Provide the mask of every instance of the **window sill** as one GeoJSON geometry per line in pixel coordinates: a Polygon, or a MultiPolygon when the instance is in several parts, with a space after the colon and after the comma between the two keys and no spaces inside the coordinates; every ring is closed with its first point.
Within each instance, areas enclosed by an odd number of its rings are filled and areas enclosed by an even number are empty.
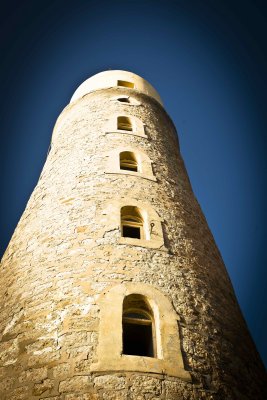
{"type": "Polygon", "coordinates": [[[145,175],[141,173],[137,172],[135,172],[124,170],[112,170],[110,171],[106,171],[105,174],[116,174],[125,175],[129,175],[133,176],[138,177],[149,180],[156,182],[157,182],[157,180],[155,176],[151,175],[145,175]]]}
{"type": "Polygon", "coordinates": [[[164,245],[163,239],[155,240],[155,239],[150,240],[140,239],[125,237],[120,237],[118,243],[121,244],[128,245],[132,245],[141,247],[158,249],[162,247],[164,247],[160,250],[167,250],[164,245]]]}
{"type": "Polygon", "coordinates": [[[119,104],[127,106],[132,106],[137,107],[142,105],[141,103],[137,103],[137,104],[125,102],[120,102],[120,101],[116,99],[114,99],[110,100],[116,103],[120,103],[119,104]]]}
{"type": "Polygon", "coordinates": [[[142,132],[135,131],[119,130],[114,131],[116,130],[112,131],[107,131],[106,130],[105,135],[108,134],[126,134],[134,136],[140,136],[138,137],[148,138],[147,135],[142,132]]]}
{"type": "Polygon", "coordinates": [[[172,364],[166,360],[148,357],[125,355],[121,355],[120,357],[112,358],[108,358],[104,359],[97,363],[93,364],[90,368],[91,372],[120,371],[142,372],[159,374],[163,375],[167,375],[180,378],[188,382],[191,382],[191,377],[189,372],[184,370],[182,366],[178,363],[172,364]]]}

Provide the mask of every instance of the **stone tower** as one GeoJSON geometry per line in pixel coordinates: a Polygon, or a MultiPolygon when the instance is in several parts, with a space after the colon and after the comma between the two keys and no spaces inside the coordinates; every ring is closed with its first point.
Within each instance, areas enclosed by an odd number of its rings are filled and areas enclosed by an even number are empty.
{"type": "Polygon", "coordinates": [[[175,127],[162,105],[160,97],[150,84],[135,74],[123,71],[108,71],[96,75],[84,82],[75,92],[70,103],[59,117],[53,132],[51,149],[40,178],[3,258],[1,270],[0,359],[0,399],[5,400],[41,399],[52,400],[200,400],[263,400],[266,381],[264,369],[247,330],[221,257],[191,187],[180,153],[175,127]]]}

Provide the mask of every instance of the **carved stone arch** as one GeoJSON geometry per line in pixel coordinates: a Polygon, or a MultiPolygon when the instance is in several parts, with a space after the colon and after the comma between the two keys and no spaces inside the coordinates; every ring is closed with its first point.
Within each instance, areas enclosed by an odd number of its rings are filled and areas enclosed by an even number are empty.
{"type": "Polygon", "coordinates": [[[98,300],[100,311],[99,340],[98,349],[98,362],[92,365],[92,371],[132,371],[156,373],[179,377],[188,381],[192,380],[191,379],[189,372],[184,369],[178,326],[179,317],[174,310],[170,301],[163,293],[151,285],[143,283],[126,283],[114,286],[101,294],[98,300]],[[132,294],[142,295],[147,301],[153,312],[156,330],[157,349],[157,357],[134,356],[123,354],[122,343],[122,325],[123,301],[125,297],[132,294]]]}
{"type": "Polygon", "coordinates": [[[147,179],[154,181],[157,181],[153,173],[152,165],[152,161],[145,152],[136,147],[126,146],[122,146],[124,147],[119,147],[105,154],[106,159],[106,163],[105,172],[107,173],[130,175],[147,179]],[[123,152],[132,152],[135,156],[139,165],[139,168],[137,172],[128,171],[120,169],[120,154],[123,152]]]}
{"type": "Polygon", "coordinates": [[[142,201],[138,201],[129,197],[115,199],[108,202],[104,203],[101,213],[101,221],[103,228],[98,231],[100,238],[108,231],[117,231],[116,236],[118,233],[117,239],[117,243],[122,244],[127,244],[137,246],[146,247],[154,249],[160,249],[163,251],[167,251],[167,249],[164,245],[164,240],[162,226],[163,221],[153,207],[151,207],[150,203],[142,201]],[[144,223],[144,227],[145,239],[137,239],[121,236],[121,209],[126,206],[133,206],[138,208],[142,216],[144,223]]]}
{"type": "Polygon", "coordinates": [[[147,136],[145,133],[145,128],[144,130],[145,125],[140,119],[128,113],[122,112],[120,113],[114,114],[108,121],[105,128],[106,132],[104,133],[108,134],[117,133],[124,134],[128,134],[142,137],[147,138],[147,136]],[[118,118],[119,118],[122,117],[129,118],[131,122],[132,128],[132,130],[122,129],[118,129],[118,118]]]}
{"type": "Polygon", "coordinates": [[[140,202],[130,198],[128,199],[122,199],[119,203],[119,208],[118,213],[120,217],[120,212],[122,207],[129,206],[133,206],[138,208],[141,214],[144,221],[144,227],[145,239],[136,239],[125,237],[120,237],[119,243],[124,244],[133,244],[139,246],[154,248],[159,248],[164,246],[164,240],[162,226],[162,220],[157,213],[153,207],[148,203],[140,202]]]}
{"type": "Polygon", "coordinates": [[[121,198],[115,199],[109,202],[103,207],[101,221],[104,227],[105,225],[105,230],[99,232],[100,237],[104,235],[105,231],[117,230],[121,231],[121,208],[127,206],[133,206],[138,208],[142,216],[144,223],[144,239],[137,239],[119,236],[118,243],[158,249],[159,248],[163,251],[168,251],[164,245],[164,240],[162,226],[162,220],[154,208],[148,202],[138,201],[130,197],[128,198],[121,198]]]}

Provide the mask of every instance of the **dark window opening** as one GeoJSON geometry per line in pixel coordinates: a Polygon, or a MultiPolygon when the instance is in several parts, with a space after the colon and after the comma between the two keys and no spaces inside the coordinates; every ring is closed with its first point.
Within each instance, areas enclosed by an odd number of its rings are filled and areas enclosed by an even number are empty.
{"type": "Polygon", "coordinates": [[[130,103],[130,102],[129,98],[119,98],[117,99],[119,102],[126,103],[130,103]]]}
{"type": "Polygon", "coordinates": [[[153,350],[152,328],[151,324],[149,325],[145,325],[125,322],[123,324],[123,354],[150,357],[154,357],[153,350]]]}
{"type": "Polygon", "coordinates": [[[129,355],[151,357],[156,357],[156,348],[155,327],[154,323],[153,312],[147,299],[143,296],[139,294],[130,294],[124,298],[123,305],[122,330],[123,348],[123,354],[129,355]]]}
{"type": "Polygon", "coordinates": [[[117,122],[117,129],[120,130],[132,131],[133,129],[132,124],[130,118],[123,116],[119,116],[117,122]]]}
{"type": "Polygon", "coordinates": [[[122,168],[120,169],[125,170],[137,172],[137,166],[131,165],[125,165],[120,167],[122,168]]]}
{"type": "Polygon", "coordinates": [[[123,227],[123,237],[127,237],[140,239],[141,237],[140,227],[126,226],[125,224],[123,227]]]}
{"type": "Polygon", "coordinates": [[[130,88],[134,88],[134,83],[128,81],[118,80],[117,83],[118,86],[130,88]]]}
{"type": "Polygon", "coordinates": [[[121,153],[120,154],[120,169],[125,170],[127,170],[137,172],[138,170],[138,166],[137,161],[133,153],[131,152],[123,152],[121,153]]]}

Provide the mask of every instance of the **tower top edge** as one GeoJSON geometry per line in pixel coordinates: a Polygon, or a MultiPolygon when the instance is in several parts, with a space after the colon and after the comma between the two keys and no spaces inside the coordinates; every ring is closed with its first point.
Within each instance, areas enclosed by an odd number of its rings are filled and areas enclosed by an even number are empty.
{"type": "Polygon", "coordinates": [[[82,97],[88,93],[98,90],[113,87],[124,87],[128,88],[135,89],[148,95],[154,98],[162,105],[164,105],[158,93],[149,82],[144,79],[138,75],[128,71],[118,70],[108,70],[96,74],[92,76],[83,82],[76,90],[71,98],[70,103],[72,103],[82,97]]]}

